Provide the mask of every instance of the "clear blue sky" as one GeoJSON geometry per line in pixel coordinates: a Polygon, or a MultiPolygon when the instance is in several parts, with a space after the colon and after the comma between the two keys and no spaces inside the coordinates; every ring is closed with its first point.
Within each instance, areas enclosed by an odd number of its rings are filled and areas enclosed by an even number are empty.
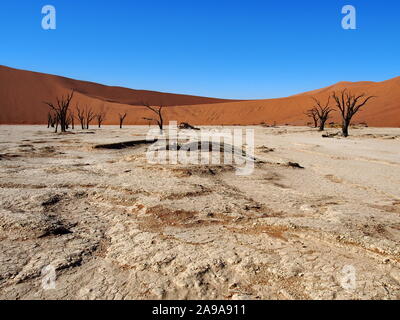
{"type": "Polygon", "coordinates": [[[285,96],[326,86],[342,80],[355,81],[364,80],[381,81],[400,75],[400,1],[396,0],[274,0],[248,1],[224,0],[143,0],[139,1],[133,0],[44,0],[1,0],[0,5],[0,64],[12,67],[60,75],[78,79],[134,88],[226,98],[269,98],[285,96]],[[55,5],[57,12],[57,31],[44,31],[41,27],[41,7],[47,4],[55,5]],[[348,3],[357,8],[357,30],[342,30],[341,25],[341,8],[348,3]]]}

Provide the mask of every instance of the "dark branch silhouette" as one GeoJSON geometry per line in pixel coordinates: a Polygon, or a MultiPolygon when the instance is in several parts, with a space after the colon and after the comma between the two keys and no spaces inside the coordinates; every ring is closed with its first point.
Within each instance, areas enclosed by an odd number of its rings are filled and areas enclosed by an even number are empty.
{"type": "Polygon", "coordinates": [[[76,106],[77,116],[81,124],[81,129],[84,130],[85,128],[85,114],[84,109],[80,109],[82,108],[78,105],[80,104],[76,104],[76,106]]]}
{"type": "Polygon", "coordinates": [[[53,112],[49,111],[48,114],[48,128],[52,127],[53,128],[54,128],[57,120],[56,121],[56,116],[53,112]]]}
{"type": "Polygon", "coordinates": [[[126,112],[123,114],[119,114],[119,118],[120,128],[121,130],[123,126],[123,123],[126,117],[127,117],[127,113],[126,112]]]}
{"type": "Polygon", "coordinates": [[[345,88],[338,94],[335,92],[333,92],[332,96],[336,102],[337,108],[340,111],[342,119],[342,132],[344,137],[348,137],[349,133],[348,134],[348,129],[351,123],[353,117],[367,102],[373,98],[377,98],[374,96],[368,96],[364,93],[357,95],[353,94],[345,88]]]}
{"type": "Polygon", "coordinates": [[[85,108],[86,127],[86,129],[89,129],[90,124],[92,120],[94,120],[96,116],[91,107],[87,106],[85,108]]]}
{"type": "Polygon", "coordinates": [[[318,119],[317,110],[314,108],[307,110],[304,114],[313,120],[314,123],[314,127],[317,128],[318,126],[318,119]]]}
{"type": "Polygon", "coordinates": [[[75,116],[73,111],[69,111],[68,120],[68,124],[71,125],[71,129],[74,130],[75,128],[74,129],[75,125],[75,116]]]}
{"type": "Polygon", "coordinates": [[[61,131],[62,132],[66,132],[67,128],[67,122],[69,107],[74,95],[74,91],[70,92],[72,93],[65,95],[67,96],[56,97],[57,103],[58,104],[54,104],[50,102],[43,102],[46,104],[50,107],[51,111],[55,114],[56,120],[56,133],[58,129],[58,122],[60,123],[61,131]]]}
{"type": "Polygon", "coordinates": [[[103,110],[105,109],[103,107],[100,112],[96,115],[97,123],[98,123],[98,127],[101,128],[102,123],[105,121],[107,114],[107,110],[103,110]]]}
{"type": "Polygon", "coordinates": [[[157,115],[157,118],[144,118],[145,120],[154,121],[157,123],[160,129],[160,131],[163,131],[164,121],[162,113],[164,106],[160,105],[162,106],[155,107],[151,106],[147,103],[144,103],[143,101],[142,105],[157,115]]]}
{"type": "Polygon", "coordinates": [[[331,97],[329,97],[327,103],[326,102],[325,106],[321,105],[320,101],[318,100],[314,97],[312,97],[312,98],[316,104],[316,107],[312,110],[315,110],[317,117],[319,121],[319,131],[324,131],[326,122],[329,118],[331,112],[335,110],[333,109],[329,106],[331,97]]]}

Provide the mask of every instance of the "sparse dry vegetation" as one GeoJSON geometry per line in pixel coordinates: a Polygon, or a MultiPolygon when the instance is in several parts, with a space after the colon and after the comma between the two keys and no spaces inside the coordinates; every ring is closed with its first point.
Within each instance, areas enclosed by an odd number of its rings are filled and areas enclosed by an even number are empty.
{"type": "Polygon", "coordinates": [[[58,128],[58,124],[59,122],[61,128],[61,132],[66,132],[68,124],[69,107],[74,95],[74,91],[73,91],[65,96],[58,97],[56,98],[57,102],[58,103],[54,104],[51,102],[43,102],[46,104],[50,107],[52,114],[53,112],[53,117],[55,117],[56,127],[55,131],[57,132],[58,128]]]}
{"type": "Polygon", "coordinates": [[[104,105],[100,110],[100,112],[96,114],[97,124],[98,124],[98,128],[101,128],[101,126],[106,119],[107,115],[107,111],[104,107],[104,105]]]}
{"type": "Polygon", "coordinates": [[[324,131],[326,122],[329,118],[330,117],[330,113],[334,111],[334,109],[330,107],[330,101],[331,97],[329,97],[325,105],[322,105],[320,101],[314,97],[311,99],[313,99],[316,105],[313,109],[316,115],[318,121],[319,127],[319,131],[324,131]]]}
{"type": "Polygon", "coordinates": [[[351,123],[351,121],[355,114],[357,114],[361,109],[363,107],[367,104],[367,102],[376,97],[374,96],[367,96],[365,93],[361,94],[353,94],[350,90],[345,89],[338,93],[334,92],[332,95],[336,103],[337,108],[341,115],[342,119],[342,133],[344,137],[348,137],[349,133],[348,129],[351,123]]]}
{"type": "Polygon", "coordinates": [[[157,124],[161,132],[162,130],[163,132],[164,121],[162,112],[164,107],[163,105],[156,107],[150,105],[150,104],[143,102],[142,101],[142,105],[154,113],[157,117],[155,118],[150,118],[146,117],[142,119],[150,121],[155,121],[157,124]]]}
{"type": "Polygon", "coordinates": [[[124,120],[126,119],[127,115],[126,111],[125,113],[121,114],[120,112],[119,117],[119,123],[120,129],[122,129],[124,120]]]}
{"type": "Polygon", "coordinates": [[[305,115],[313,120],[314,127],[317,128],[318,126],[318,119],[317,110],[314,108],[307,110],[307,113],[306,111],[305,115]]]}

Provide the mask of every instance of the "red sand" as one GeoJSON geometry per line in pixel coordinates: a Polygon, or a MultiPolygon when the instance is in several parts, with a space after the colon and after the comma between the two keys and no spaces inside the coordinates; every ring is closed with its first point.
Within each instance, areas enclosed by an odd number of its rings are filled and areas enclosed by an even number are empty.
{"type": "MultiPolygon", "coordinates": [[[[341,82],[329,87],[285,98],[264,100],[242,101],[227,100],[147,91],[105,86],[98,84],[27,71],[18,70],[0,66],[0,124],[40,124],[47,123],[48,108],[42,101],[55,101],[56,96],[65,94],[74,88],[76,92],[72,103],[73,108],[77,102],[82,105],[88,104],[96,111],[106,107],[108,113],[105,124],[118,124],[118,112],[129,112],[124,124],[149,124],[141,118],[153,116],[148,110],[138,106],[142,101],[155,105],[162,104],[168,106],[165,110],[165,120],[175,120],[179,122],[188,122],[195,125],[245,125],[265,123],[283,125],[281,124],[304,125],[310,121],[303,113],[314,105],[310,97],[314,96],[323,101],[335,90],[339,90],[347,87],[356,93],[364,93],[377,96],[354,119],[354,123],[367,122],[369,126],[386,127],[400,127],[400,77],[381,82],[341,82]]],[[[339,122],[338,113],[335,111],[333,120],[339,122]]],[[[332,99],[331,105],[335,106],[332,99]]]]}

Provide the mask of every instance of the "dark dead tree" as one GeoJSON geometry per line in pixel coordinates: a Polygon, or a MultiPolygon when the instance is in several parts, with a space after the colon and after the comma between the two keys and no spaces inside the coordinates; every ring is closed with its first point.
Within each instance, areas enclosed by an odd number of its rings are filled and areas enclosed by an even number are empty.
{"type": "Polygon", "coordinates": [[[317,128],[318,126],[318,119],[317,110],[314,108],[310,109],[305,112],[305,115],[312,119],[314,123],[314,127],[317,128]]]}
{"type": "Polygon", "coordinates": [[[71,129],[74,130],[74,116],[73,112],[69,111],[68,113],[67,120],[67,124],[66,122],[67,128],[68,130],[71,125],[71,129]]]}
{"type": "Polygon", "coordinates": [[[48,128],[55,128],[55,133],[58,133],[58,130],[59,120],[57,115],[51,112],[49,112],[48,117],[48,128]]]}
{"type": "Polygon", "coordinates": [[[71,129],[74,130],[75,128],[74,129],[75,121],[74,123],[75,119],[75,116],[73,111],[70,111],[69,114],[69,124],[71,125],[71,129]]]}
{"type": "Polygon", "coordinates": [[[48,128],[52,127],[53,128],[55,127],[56,119],[56,115],[50,111],[48,114],[48,128]]]}
{"type": "Polygon", "coordinates": [[[80,107],[78,103],[76,106],[77,116],[78,120],[79,119],[81,125],[81,129],[84,130],[85,128],[85,110],[80,107]]]}
{"type": "Polygon", "coordinates": [[[162,112],[164,106],[153,107],[146,103],[142,103],[143,106],[150,110],[157,115],[157,118],[144,118],[145,120],[154,121],[157,123],[161,132],[163,131],[164,122],[162,112]]]}
{"type": "Polygon", "coordinates": [[[119,114],[119,118],[120,128],[121,130],[123,126],[123,123],[126,117],[127,117],[127,113],[126,112],[123,114],[119,114]]]}
{"type": "Polygon", "coordinates": [[[52,116],[51,112],[48,112],[48,127],[46,128],[50,128],[52,121],[52,116]]]}
{"type": "MultiPolygon", "coordinates": [[[[66,132],[67,128],[68,113],[70,104],[72,99],[74,95],[74,91],[70,92],[72,93],[65,95],[67,96],[61,96],[60,98],[56,97],[57,103],[56,105],[50,102],[43,102],[46,104],[50,107],[51,111],[55,114],[56,118],[60,124],[61,130],[61,132],[66,132]]],[[[57,127],[56,131],[58,129],[58,125],[57,127]]]]}
{"type": "Polygon", "coordinates": [[[70,113],[68,112],[66,119],[66,130],[69,130],[69,128],[71,124],[70,117],[70,113]]]}
{"type": "Polygon", "coordinates": [[[317,115],[317,117],[319,121],[319,131],[324,131],[326,122],[329,118],[331,112],[335,110],[329,106],[331,97],[329,97],[327,103],[323,106],[319,100],[318,100],[314,97],[312,97],[312,98],[316,104],[315,111],[317,115]]]}
{"type": "Polygon", "coordinates": [[[96,115],[93,111],[91,107],[87,106],[85,108],[86,127],[86,129],[89,129],[90,123],[95,119],[96,115]]]}
{"type": "Polygon", "coordinates": [[[353,116],[358,112],[359,112],[362,107],[365,106],[368,101],[373,98],[377,98],[374,96],[368,96],[364,93],[357,95],[352,93],[346,89],[344,89],[338,94],[334,91],[332,95],[336,103],[337,107],[341,114],[342,120],[342,133],[344,137],[348,137],[349,133],[348,134],[348,129],[351,123],[353,116]]]}
{"type": "Polygon", "coordinates": [[[55,133],[57,133],[58,132],[59,120],[58,116],[55,116],[55,133]]]}
{"type": "Polygon", "coordinates": [[[96,115],[97,122],[98,124],[98,128],[101,128],[102,123],[104,122],[106,118],[107,112],[106,110],[102,110],[97,114],[96,115]]]}

